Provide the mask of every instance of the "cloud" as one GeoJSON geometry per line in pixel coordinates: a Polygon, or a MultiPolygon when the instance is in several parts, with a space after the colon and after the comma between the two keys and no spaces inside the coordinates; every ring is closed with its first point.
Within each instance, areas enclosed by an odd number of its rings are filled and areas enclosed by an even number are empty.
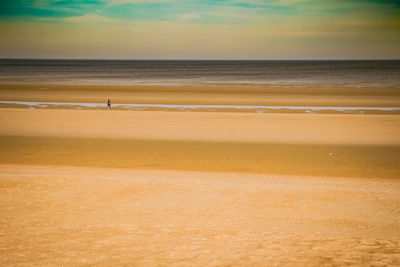
{"type": "Polygon", "coordinates": [[[375,29],[377,22],[364,20],[363,24],[349,16],[334,19],[330,18],[307,17],[300,20],[293,18],[286,18],[279,23],[252,25],[195,24],[183,21],[177,22],[134,22],[124,21],[124,23],[88,23],[81,27],[71,23],[36,23],[34,28],[31,23],[0,23],[1,34],[4,38],[0,45],[0,57],[106,58],[160,58],[201,59],[214,58],[237,59],[284,59],[363,58],[400,58],[400,43],[399,24],[390,25],[385,24],[375,29]]]}
{"type": "Polygon", "coordinates": [[[134,3],[156,3],[169,2],[172,0],[110,0],[106,2],[109,4],[117,4],[134,3]]]}
{"type": "Polygon", "coordinates": [[[281,5],[286,6],[294,4],[303,3],[309,1],[307,0],[277,0],[273,2],[276,5],[281,5]]]}
{"type": "Polygon", "coordinates": [[[179,21],[180,20],[193,20],[201,18],[201,15],[197,13],[185,13],[178,16],[179,21]]]}
{"type": "Polygon", "coordinates": [[[0,19],[0,34],[3,38],[0,44],[0,57],[43,57],[108,58],[269,58],[343,58],[400,57],[400,20],[395,0],[380,1],[376,0],[187,0],[113,0],[108,2],[97,0],[65,0],[61,1],[40,0],[36,2],[36,7],[24,6],[25,0],[14,0],[22,5],[16,6],[12,1],[0,0],[0,15],[9,14],[13,19],[0,19]]]}
{"type": "Polygon", "coordinates": [[[109,18],[95,14],[87,14],[82,16],[78,16],[63,18],[62,20],[66,22],[79,23],[113,23],[122,21],[118,19],[109,18]]]}
{"type": "Polygon", "coordinates": [[[311,1],[309,0],[273,0],[269,1],[261,0],[234,0],[234,3],[243,3],[251,5],[270,6],[285,6],[311,1]]]}
{"type": "Polygon", "coordinates": [[[170,2],[173,0],[108,0],[105,7],[108,7],[117,5],[132,4],[148,4],[159,3],[170,2]]]}

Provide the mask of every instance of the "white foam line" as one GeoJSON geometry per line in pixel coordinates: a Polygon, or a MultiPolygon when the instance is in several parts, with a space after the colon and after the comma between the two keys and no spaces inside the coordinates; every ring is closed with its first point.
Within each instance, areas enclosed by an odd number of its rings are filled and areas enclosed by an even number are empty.
{"type": "MultiPolygon", "coordinates": [[[[296,110],[304,110],[321,111],[326,110],[349,111],[363,111],[367,110],[374,111],[400,111],[400,107],[331,107],[327,106],[323,107],[301,106],[264,106],[242,105],[187,105],[165,104],[113,104],[112,107],[129,108],[150,108],[193,109],[224,109],[267,110],[281,109],[296,110]]],[[[33,107],[39,107],[58,106],[81,107],[97,108],[102,107],[106,107],[106,103],[84,103],[62,102],[45,102],[11,101],[0,101],[0,104],[8,104],[21,105],[33,107]]]]}

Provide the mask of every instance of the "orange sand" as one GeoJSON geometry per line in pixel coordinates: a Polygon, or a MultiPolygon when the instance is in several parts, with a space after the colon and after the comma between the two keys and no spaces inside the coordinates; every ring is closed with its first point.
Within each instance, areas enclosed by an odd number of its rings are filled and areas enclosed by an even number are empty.
{"type": "Polygon", "coordinates": [[[398,266],[400,262],[400,208],[400,185],[399,180],[314,177],[197,172],[112,169],[17,165],[0,165],[0,207],[2,216],[0,222],[0,265],[74,265],[83,264],[151,266],[179,265],[188,266],[340,266],[350,265],[365,266],[398,266]]]}
{"type": "MultiPolygon", "coordinates": [[[[230,113],[70,110],[39,110],[0,108],[0,265],[111,265],[158,266],[173,265],[194,266],[342,266],[347,265],[370,266],[400,266],[400,115],[278,114],[230,113]]],[[[0,85],[0,100],[87,101],[96,102],[110,93],[117,99],[135,103],[145,102],[200,103],[267,103],[331,105],[347,105],[398,106],[399,95],[391,89],[380,92],[372,89],[361,96],[358,90],[328,89],[322,92],[314,89],[293,92],[287,89],[278,93],[270,89],[256,89],[251,93],[225,87],[214,92],[204,88],[199,90],[170,88],[164,93],[165,88],[153,88],[146,92],[137,88],[123,88],[114,92],[111,88],[58,86],[46,93],[33,85],[10,87],[0,85]]]]}

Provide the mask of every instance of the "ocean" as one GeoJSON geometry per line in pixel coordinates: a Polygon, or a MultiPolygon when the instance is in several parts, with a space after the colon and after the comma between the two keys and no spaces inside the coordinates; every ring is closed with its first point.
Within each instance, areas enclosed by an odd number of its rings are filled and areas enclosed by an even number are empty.
{"type": "Polygon", "coordinates": [[[0,83],[45,83],[68,84],[86,84],[168,86],[245,86],[268,87],[349,87],[384,88],[400,88],[400,60],[358,60],[344,61],[332,60],[310,61],[237,61],[207,60],[196,61],[186,60],[54,60],[12,59],[0,59],[0,83]]]}

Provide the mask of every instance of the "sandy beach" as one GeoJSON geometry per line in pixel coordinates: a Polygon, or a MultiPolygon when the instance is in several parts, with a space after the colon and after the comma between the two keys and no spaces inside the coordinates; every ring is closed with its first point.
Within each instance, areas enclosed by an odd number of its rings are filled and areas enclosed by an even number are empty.
{"type": "Polygon", "coordinates": [[[282,87],[272,88],[259,87],[207,86],[138,86],[116,85],[90,85],[68,84],[50,84],[0,83],[0,90],[1,100],[63,102],[104,102],[110,97],[114,103],[139,103],[166,104],[220,104],[227,105],[231,104],[250,105],[295,106],[301,106],[305,104],[309,106],[341,106],[366,107],[370,106],[383,107],[398,107],[400,103],[400,91],[396,88],[288,88],[282,87]]]}
{"type": "MultiPolygon", "coordinates": [[[[176,266],[345,266],[400,266],[400,114],[315,114],[220,112],[130,111],[115,110],[39,109],[0,107],[0,261],[1,265],[93,265],[176,266]]],[[[39,101],[101,102],[110,93],[114,102],[129,103],[250,104],[287,105],[306,104],[315,105],[382,106],[399,107],[398,89],[367,89],[362,95],[360,89],[285,89],[278,92],[271,89],[254,88],[250,92],[236,88],[222,88],[218,91],[206,88],[151,88],[146,92],[136,87],[122,88],[118,91],[96,87],[49,85],[14,85],[0,85],[1,101],[39,101]]]]}
{"type": "Polygon", "coordinates": [[[89,168],[17,165],[1,165],[1,265],[72,265],[83,264],[152,266],[157,265],[180,265],[225,266],[232,265],[255,266],[342,266],[346,265],[369,266],[396,266],[400,263],[399,217],[399,183],[397,179],[370,179],[241,174],[227,173],[89,168]]]}
{"type": "Polygon", "coordinates": [[[315,0],[92,0],[76,1],[58,0],[0,1],[0,266],[104,266],[289,267],[400,267],[400,0],[319,1],[315,0]]]}

